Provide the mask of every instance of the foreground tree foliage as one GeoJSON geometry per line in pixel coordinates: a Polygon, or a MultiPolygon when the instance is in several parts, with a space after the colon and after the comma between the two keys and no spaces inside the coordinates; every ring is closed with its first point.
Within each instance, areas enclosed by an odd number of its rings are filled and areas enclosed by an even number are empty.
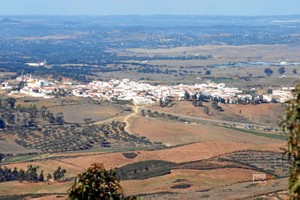
{"type": "Polygon", "coordinates": [[[284,132],[287,133],[288,137],[288,148],[287,153],[292,162],[290,169],[289,185],[290,199],[294,200],[299,199],[300,199],[300,84],[298,84],[293,92],[293,99],[287,102],[286,111],[286,116],[284,120],[281,125],[281,128],[282,126],[284,132]]]}
{"type": "Polygon", "coordinates": [[[92,200],[122,200],[126,199],[130,200],[139,199],[135,197],[125,197],[121,188],[120,183],[115,170],[111,169],[112,170],[106,170],[102,164],[95,163],[90,166],[86,172],[80,173],[71,187],[68,191],[69,198],[72,200],[79,200],[83,199],[92,200]]]}

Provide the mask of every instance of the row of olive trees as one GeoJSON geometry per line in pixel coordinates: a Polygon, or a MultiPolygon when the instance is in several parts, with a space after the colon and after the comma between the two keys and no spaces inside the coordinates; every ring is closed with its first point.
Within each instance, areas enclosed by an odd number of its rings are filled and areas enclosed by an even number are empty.
{"type": "MultiPolygon", "coordinates": [[[[264,72],[267,76],[271,76],[273,74],[273,70],[270,68],[265,68],[264,72]]],[[[284,67],[280,67],[279,69],[278,67],[278,73],[281,75],[285,74],[286,71],[284,67]]],[[[297,70],[295,69],[291,72],[293,72],[293,74],[297,74],[297,70]]]]}
{"type": "MultiPolygon", "coordinates": [[[[19,171],[16,167],[13,169],[9,168],[0,166],[0,182],[12,181],[17,180],[21,182],[25,181],[30,182],[43,182],[45,179],[44,175],[44,171],[42,169],[39,174],[38,172],[39,166],[36,166],[28,165],[26,170],[20,169],[19,171]]],[[[60,181],[64,180],[64,176],[66,172],[66,170],[61,168],[62,167],[59,167],[54,171],[53,176],[49,173],[46,178],[49,182],[52,178],[56,181],[60,181]]]]}

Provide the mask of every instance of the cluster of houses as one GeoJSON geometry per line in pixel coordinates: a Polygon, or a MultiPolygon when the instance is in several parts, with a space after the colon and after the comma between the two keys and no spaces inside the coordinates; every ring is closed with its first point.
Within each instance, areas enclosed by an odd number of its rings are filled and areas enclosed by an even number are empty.
{"type": "Polygon", "coordinates": [[[129,100],[136,104],[151,104],[165,99],[180,100],[184,100],[188,96],[196,98],[198,100],[216,100],[225,103],[245,103],[243,104],[254,103],[284,102],[292,97],[291,88],[282,88],[277,90],[273,90],[267,94],[259,94],[253,89],[246,92],[237,88],[230,87],[226,87],[224,83],[216,84],[218,83],[209,82],[200,84],[190,85],[178,84],[180,85],[153,85],[140,81],[133,81],[128,79],[104,81],[94,81],[87,84],[76,85],[69,81],[51,81],[22,75],[14,80],[19,84],[12,85],[10,81],[1,83],[1,89],[12,91],[9,93],[18,93],[34,97],[51,98],[59,97],[61,95],[71,95],[79,97],[85,97],[104,98],[110,100],[129,100]]]}

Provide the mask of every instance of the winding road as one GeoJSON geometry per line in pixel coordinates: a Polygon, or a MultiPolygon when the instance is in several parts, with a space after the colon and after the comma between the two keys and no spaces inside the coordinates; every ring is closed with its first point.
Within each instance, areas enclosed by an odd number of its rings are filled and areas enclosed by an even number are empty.
{"type": "Polygon", "coordinates": [[[137,114],[138,114],[140,106],[139,108],[139,106],[134,104],[132,107],[133,111],[134,112],[126,116],[125,117],[123,120],[124,123],[126,123],[125,130],[127,132],[131,134],[130,129],[129,131],[130,122],[129,124],[129,119],[137,114]]]}
{"type": "Polygon", "coordinates": [[[130,114],[123,116],[125,115],[121,115],[115,116],[111,118],[105,120],[94,122],[93,125],[98,125],[108,123],[112,121],[121,121],[125,123],[126,123],[125,130],[127,132],[130,134],[132,134],[129,129],[130,123],[129,124],[129,119],[137,114],[138,114],[140,107],[140,106],[133,104],[135,105],[131,106],[133,112],[129,113],[130,114]]]}

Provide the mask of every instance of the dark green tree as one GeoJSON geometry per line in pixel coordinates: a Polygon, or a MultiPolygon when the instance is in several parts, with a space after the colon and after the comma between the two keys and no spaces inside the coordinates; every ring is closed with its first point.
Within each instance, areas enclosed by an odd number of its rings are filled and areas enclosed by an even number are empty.
{"type": "Polygon", "coordinates": [[[205,75],[211,75],[211,70],[206,70],[205,75]]]}
{"type": "Polygon", "coordinates": [[[7,98],[6,101],[8,104],[10,109],[14,109],[16,101],[14,98],[10,97],[11,98],[7,98]]]}
{"type": "Polygon", "coordinates": [[[273,70],[269,68],[265,68],[264,72],[268,77],[272,75],[273,74],[273,70]]]}
{"type": "Polygon", "coordinates": [[[54,171],[53,176],[54,180],[57,181],[63,181],[64,180],[64,176],[66,172],[66,170],[61,168],[60,166],[54,171]]]}
{"type": "Polygon", "coordinates": [[[15,180],[17,178],[18,172],[17,168],[15,167],[13,171],[12,172],[14,179],[15,180]]]}
{"type": "Polygon", "coordinates": [[[41,106],[41,107],[40,111],[42,118],[46,120],[47,119],[47,115],[48,113],[47,108],[45,106],[41,106]]]}
{"type": "Polygon", "coordinates": [[[86,199],[87,200],[110,200],[115,199],[113,200],[130,199],[136,199],[135,197],[125,198],[118,178],[115,170],[111,169],[112,170],[106,170],[102,164],[95,163],[90,166],[87,171],[86,171],[81,174],[80,173],[71,187],[68,191],[69,198],[72,200],[86,199]]]}
{"type": "Polygon", "coordinates": [[[8,123],[10,124],[14,124],[15,122],[15,115],[12,113],[8,113],[8,123]]]}
{"type": "Polygon", "coordinates": [[[35,104],[34,104],[30,105],[30,107],[28,109],[29,114],[31,119],[35,119],[37,116],[38,110],[35,104]]]}
{"type": "Polygon", "coordinates": [[[37,181],[38,179],[37,171],[38,167],[36,166],[28,165],[27,168],[27,170],[25,174],[26,180],[29,182],[37,181]]]}
{"type": "Polygon", "coordinates": [[[18,173],[17,176],[17,180],[21,182],[24,181],[25,181],[26,177],[25,172],[22,168],[18,173]]]}
{"type": "Polygon", "coordinates": [[[26,82],[24,81],[20,81],[18,85],[17,89],[20,90],[26,86],[26,82]]]}
{"type": "Polygon", "coordinates": [[[58,125],[63,125],[64,123],[64,114],[62,112],[58,112],[60,113],[57,113],[56,118],[55,116],[56,122],[58,125]]]}
{"type": "Polygon", "coordinates": [[[293,71],[293,74],[297,74],[297,69],[293,69],[292,73],[293,71]]]}
{"type": "Polygon", "coordinates": [[[280,67],[278,70],[278,73],[281,75],[283,75],[286,71],[284,67],[280,67]]]}
{"type": "Polygon", "coordinates": [[[6,125],[6,122],[5,124],[4,118],[3,120],[0,116],[0,129],[5,129],[6,125]]]}
{"type": "Polygon", "coordinates": [[[184,98],[185,100],[189,100],[190,99],[190,95],[189,92],[185,91],[184,94],[184,98]]]}
{"type": "Polygon", "coordinates": [[[54,122],[55,124],[56,120],[52,112],[51,114],[49,111],[48,119],[49,123],[53,124],[54,122]]]}
{"type": "Polygon", "coordinates": [[[44,178],[43,169],[40,173],[39,177],[38,178],[39,181],[42,182],[44,181],[44,178]]]}

